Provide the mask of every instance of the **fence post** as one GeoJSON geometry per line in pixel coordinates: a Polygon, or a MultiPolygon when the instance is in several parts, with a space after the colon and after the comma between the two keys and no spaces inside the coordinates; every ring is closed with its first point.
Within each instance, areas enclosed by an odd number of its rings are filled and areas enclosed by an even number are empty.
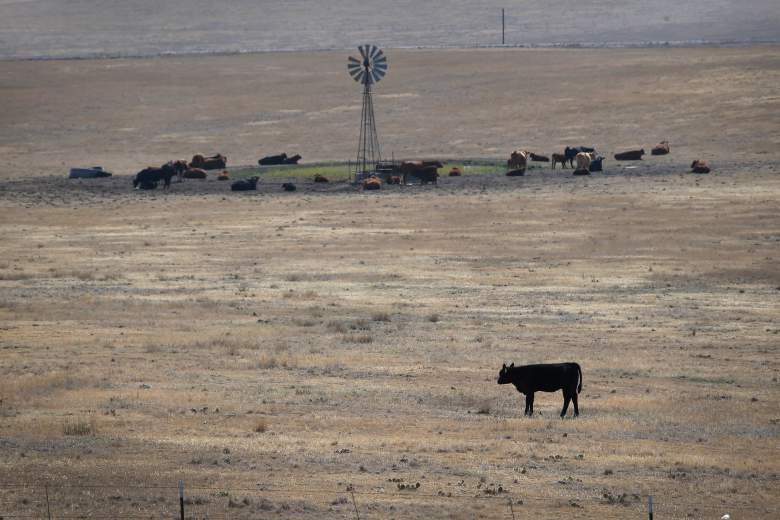
{"type": "Polygon", "coordinates": [[[48,490],[48,485],[46,485],[45,488],[45,494],[47,510],[47,516],[48,520],[51,520],[51,516],[49,499],[48,490]]]}
{"type": "Polygon", "coordinates": [[[652,495],[648,495],[648,506],[649,520],[653,520],[653,508],[652,495]]]}
{"type": "Polygon", "coordinates": [[[511,513],[512,519],[515,520],[515,516],[514,514],[512,500],[510,496],[509,501],[509,505],[511,513]]]}
{"type": "Polygon", "coordinates": [[[179,480],[179,490],[180,512],[180,520],[184,520],[185,515],[184,510],[184,484],[183,480],[179,480]]]}
{"type": "Polygon", "coordinates": [[[350,491],[356,515],[356,519],[359,520],[360,520],[359,513],[356,504],[354,493],[353,491],[350,491]]]}
{"type": "Polygon", "coordinates": [[[506,44],[505,43],[505,11],[503,7],[502,9],[502,45],[506,44]]]}

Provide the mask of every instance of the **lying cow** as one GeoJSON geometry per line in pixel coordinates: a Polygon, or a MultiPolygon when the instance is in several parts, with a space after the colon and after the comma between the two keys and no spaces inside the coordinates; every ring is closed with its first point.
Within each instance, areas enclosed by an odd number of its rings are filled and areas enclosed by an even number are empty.
{"type": "Polygon", "coordinates": [[[568,160],[565,154],[563,154],[553,153],[551,157],[552,157],[551,168],[555,170],[556,163],[560,163],[562,166],[562,168],[566,168],[566,164],[568,160]]]}
{"type": "Polygon", "coordinates": [[[705,174],[710,173],[711,169],[706,161],[697,159],[692,162],[691,167],[691,171],[694,173],[705,174]]]}
{"type": "Polygon", "coordinates": [[[525,410],[524,415],[533,416],[534,393],[538,391],[550,392],[563,391],[564,403],[560,416],[563,418],[566,414],[570,401],[573,402],[575,417],[579,415],[578,406],[578,394],[582,389],[582,375],[580,365],[575,363],[541,364],[521,366],[515,367],[513,362],[510,366],[503,365],[499,373],[498,384],[513,384],[519,392],[526,396],[525,410]]]}
{"type": "Polygon", "coordinates": [[[259,179],[259,177],[255,176],[249,178],[236,181],[231,184],[231,191],[252,191],[256,190],[256,186],[259,179]]]}
{"type": "Polygon", "coordinates": [[[651,155],[664,155],[669,154],[670,150],[669,146],[668,141],[663,141],[651,149],[651,155]]]}
{"type": "Polygon", "coordinates": [[[193,157],[189,165],[192,168],[197,168],[205,170],[224,169],[226,166],[227,157],[220,154],[216,154],[212,156],[206,157],[200,154],[193,155],[193,157]]]}
{"type": "Polygon", "coordinates": [[[527,166],[529,156],[529,152],[522,150],[515,150],[510,154],[510,158],[507,162],[507,169],[511,170],[524,172],[527,166]]]}
{"type": "Polygon", "coordinates": [[[230,179],[229,171],[225,170],[219,174],[218,175],[217,180],[220,181],[225,181],[230,179]]]}
{"type": "Polygon", "coordinates": [[[549,158],[545,156],[536,154],[531,152],[532,153],[529,153],[530,160],[536,162],[550,162],[549,158]]]}
{"type": "Polygon", "coordinates": [[[283,182],[282,187],[285,190],[283,191],[292,192],[297,190],[296,184],[292,183],[284,183],[283,182]]]}
{"type": "Polygon", "coordinates": [[[615,159],[619,161],[640,160],[645,153],[644,149],[637,150],[631,150],[624,152],[616,153],[614,156],[615,159]]]}
{"type": "Polygon", "coordinates": [[[314,182],[317,183],[327,183],[330,181],[326,177],[320,174],[315,174],[314,178],[314,182]]]}
{"type": "Polygon", "coordinates": [[[377,190],[381,189],[382,183],[379,178],[375,176],[372,176],[364,181],[362,185],[364,190],[377,190]]]}
{"type": "Polygon", "coordinates": [[[407,184],[409,175],[420,180],[421,184],[431,183],[436,184],[439,176],[438,169],[443,167],[442,163],[438,161],[403,161],[399,167],[399,171],[402,175],[403,179],[403,184],[407,184]]]}
{"type": "Polygon", "coordinates": [[[462,170],[458,167],[452,167],[448,175],[451,177],[457,177],[462,175],[462,170]]]}
{"type": "Polygon", "coordinates": [[[595,152],[595,148],[582,146],[576,147],[569,147],[567,146],[564,151],[565,160],[570,163],[573,168],[574,164],[574,161],[578,153],[590,153],[595,152]]]}
{"type": "Polygon", "coordinates": [[[192,179],[207,179],[207,173],[205,170],[198,168],[189,168],[182,173],[183,178],[192,179]]]}
{"type": "Polygon", "coordinates": [[[276,165],[297,164],[302,157],[297,154],[289,158],[286,153],[280,153],[282,154],[263,157],[263,158],[258,160],[258,164],[262,166],[272,165],[276,165]]]}

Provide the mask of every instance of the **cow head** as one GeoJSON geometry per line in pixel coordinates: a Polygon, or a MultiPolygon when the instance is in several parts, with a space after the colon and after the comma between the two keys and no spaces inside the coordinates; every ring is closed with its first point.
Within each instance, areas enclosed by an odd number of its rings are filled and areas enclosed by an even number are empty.
{"type": "Polygon", "coordinates": [[[512,368],[514,368],[514,362],[509,366],[503,364],[502,368],[499,373],[499,376],[497,382],[499,384],[507,384],[512,383],[510,373],[512,368]]]}

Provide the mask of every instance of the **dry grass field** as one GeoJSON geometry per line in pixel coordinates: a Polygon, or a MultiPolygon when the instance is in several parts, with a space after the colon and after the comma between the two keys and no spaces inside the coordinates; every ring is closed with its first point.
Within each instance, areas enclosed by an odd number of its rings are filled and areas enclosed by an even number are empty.
{"type": "MultiPolygon", "coordinates": [[[[646,159],[632,169],[608,160],[605,173],[584,178],[532,169],[524,179],[485,174],[443,179],[438,187],[392,187],[370,195],[342,184],[323,191],[304,181],[299,193],[281,194],[277,181],[262,181],[258,193],[234,194],[215,182],[174,184],[170,192],[132,192],[128,177],[76,182],[42,176],[64,167],[41,149],[55,146],[68,165],[75,159],[74,142],[104,153],[98,161],[127,175],[135,157],[155,162],[184,152],[197,130],[186,125],[172,145],[150,129],[180,111],[182,101],[170,98],[171,112],[151,121],[161,90],[188,93],[150,80],[150,105],[138,109],[134,123],[99,117],[124,77],[121,67],[191,70],[186,59],[92,62],[1,63],[2,77],[18,82],[1,128],[6,164],[0,192],[0,518],[45,517],[47,489],[52,518],[158,518],[178,515],[177,481],[186,481],[187,518],[354,518],[423,518],[546,518],[619,519],[644,517],[647,495],[654,496],[657,519],[778,518],[780,386],[780,178],[777,172],[777,49],[678,49],[651,55],[651,51],[441,52],[439,83],[422,72],[393,85],[380,123],[412,154],[496,157],[525,143],[544,152],[569,144],[595,144],[606,150],[670,138],[672,155],[646,159]],[[522,418],[523,396],[495,381],[502,362],[520,363],[578,361],[584,370],[579,419],[560,419],[561,394],[537,394],[534,418],[522,418]],[[535,82],[548,77],[549,86],[507,113],[509,93],[499,64],[509,55],[535,60],[535,82]],[[95,73],[105,92],[87,100],[68,87],[68,66],[81,71],[110,66],[120,69],[95,73]],[[621,87],[572,70],[576,54],[602,64],[605,78],[625,77],[621,87]],[[80,104],[94,103],[93,127],[58,128],[80,104]],[[706,155],[716,167],[712,175],[685,174],[692,155],[706,155]],[[721,83],[702,78],[708,62],[732,71],[721,83]],[[106,128],[120,124],[136,128],[122,145],[106,128]],[[415,136],[403,134],[404,117],[430,102],[414,119],[415,136]],[[655,95],[631,85],[653,78],[655,95]],[[43,87],[23,86],[33,75],[48,78],[43,87]],[[445,98],[427,89],[440,84],[452,90],[445,98]],[[577,111],[577,96],[590,94],[588,105],[577,111]],[[498,101],[468,104],[477,93],[498,101]],[[665,104],[661,90],[678,97],[665,104]]],[[[312,158],[338,158],[352,150],[346,141],[355,112],[326,111],[343,94],[341,85],[298,86],[251,99],[252,85],[226,79],[221,103],[215,90],[200,110],[210,118],[225,106],[224,126],[206,121],[198,134],[231,157],[251,139],[240,133],[265,127],[275,150],[289,140],[315,149],[312,158]],[[239,83],[249,102],[328,115],[241,126],[229,107],[239,83]]],[[[292,54],[201,58],[196,63],[240,69],[235,61],[304,60],[292,54]]],[[[436,52],[407,52],[413,64],[436,52]]]]}

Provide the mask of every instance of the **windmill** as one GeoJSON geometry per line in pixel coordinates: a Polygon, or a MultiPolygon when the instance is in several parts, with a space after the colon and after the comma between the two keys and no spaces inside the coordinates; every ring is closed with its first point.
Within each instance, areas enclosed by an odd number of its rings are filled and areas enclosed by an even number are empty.
{"type": "Polygon", "coordinates": [[[349,56],[348,61],[348,71],[354,80],[363,85],[363,94],[360,133],[355,171],[356,179],[359,174],[365,174],[375,169],[377,161],[381,161],[381,151],[377,135],[371,91],[371,86],[381,80],[386,73],[388,65],[382,50],[376,46],[366,44],[358,47],[362,59],[349,56]]]}

